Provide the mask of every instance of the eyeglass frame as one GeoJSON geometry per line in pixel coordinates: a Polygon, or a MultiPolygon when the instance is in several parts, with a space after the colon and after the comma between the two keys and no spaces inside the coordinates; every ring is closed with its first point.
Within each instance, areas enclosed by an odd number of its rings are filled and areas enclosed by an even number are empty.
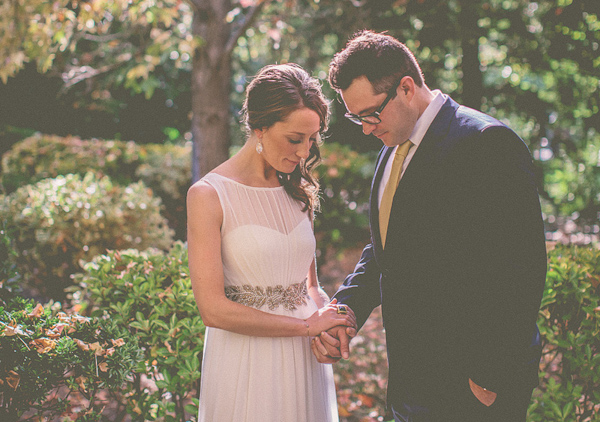
{"type": "Polygon", "coordinates": [[[362,125],[364,123],[375,125],[381,123],[381,118],[379,117],[390,100],[392,100],[396,95],[396,91],[402,79],[399,79],[389,91],[387,96],[383,102],[378,108],[377,110],[372,113],[365,115],[361,116],[348,112],[344,114],[345,118],[358,125],[362,125]],[[373,118],[377,120],[376,122],[365,121],[369,118],[373,118]]]}

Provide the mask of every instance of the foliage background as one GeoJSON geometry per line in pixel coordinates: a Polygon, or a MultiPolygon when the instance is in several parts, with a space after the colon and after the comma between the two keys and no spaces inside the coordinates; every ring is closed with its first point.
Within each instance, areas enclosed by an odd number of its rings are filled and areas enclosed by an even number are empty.
{"type": "MultiPolygon", "coordinates": [[[[534,157],[548,240],[588,246],[582,249],[553,250],[544,307],[540,316],[548,346],[543,364],[543,384],[530,411],[532,420],[598,420],[598,320],[597,247],[600,233],[600,1],[591,0],[58,0],[13,0],[0,3],[0,154],[16,148],[3,156],[1,199],[7,210],[24,202],[11,195],[16,188],[66,173],[85,174],[89,169],[111,178],[113,184],[144,183],[162,202],[161,214],[167,217],[177,239],[185,238],[182,193],[190,180],[191,153],[221,159],[220,151],[233,152],[245,141],[238,120],[246,82],[267,63],[296,61],[321,80],[327,96],[332,99],[332,120],[324,149],[324,165],[318,169],[323,187],[323,211],[316,221],[321,279],[331,293],[350,269],[368,234],[366,204],[374,154],[381,144],[342,117],[345,110],[326,82],[329,59],[357,29],[370,28],[396,36],[416,53],[430,88],[440,88],[455,99],[504,120],[524,138],[534,157]],[[79,156],[67,147],[88,143],[99,148],[79,156]]],[[[381,323],[377,313],[355,341],[355,357],[337,368],[341,415],[347,422],[384,420],[385,357],[381,323]]],[[[123,409],[134,417],[145,405],[155,415],[172,415],[193,404],[184,396],[161,397],[137,387],[135,403],[125,401],[123,409]]],[[[138,368],[137,379],[158,376],[159,388],[172,384],[172,371],[196,372],[196,367],[163,366],[160,371],[151,364],[138,368]]],[[[125,318],[141,331],[142,319],[168,324],[159,334],[169,338],[169,321],[136,313],[125,318]]],[[[13,269],[14,254],[3,263],[1,283],[6,279],[6,265],[13,269]]],[[[123,316],[142,305],[121,308],[123,316]]],[[[133,251],[126,258],[132,263],[139,258],[133,251]]],[[[123,281],[116,273],[111,288],[123,281]]],[[[14,236],[15,225],[2,230],[14,236]]],[[[154,251],[154,260],[168,252],[154,251]]],[[[103,312],[91,305],[97,317],[103,312]]]]}
{"type": "MultiPolygon", "coordinates": [[[[63,0],[50,3],[39,0],[4,3],[0,17],[0,79],[0,139],[4,149],[23,136],[23,130],[33,129],[52,134],[130,140],[142,143],[191,139],[196,127],[193,114],[228,115],[231,129],[214,135],[224,137],[202,150],[206,157],[225,145],[238,146],[244,138],[237,122],[245,83],[261,67],[266,63],[296,61],[321,80],[330,99],[337,98],[326,82],[328,61],[354,31],[367,27],[391,33],[412,48],[420,61],[430,88],[439,88],[461,102],[483,110],[509,123],[525,139],[535,159],[550,239],[587,243],[598,237],[600,205],[600,90],[599,86],[600,4],[597,0],[447,0],[236,0],[218,1],[141,0],[127,1],[85,0],[63,0]],[[217,11],[217,3],[227,9],[223,19],[231,53],[216,60],[194,27],[194,16],[201,20],[217,11]],[[192,82],[220,68],[231,68],[231,78],[224,92],[229,99],[218,112],[204,105],[199,114],[194,102],[203,96],[203,90],[192,90],[192,82]],[[194,65],[194,55],[209,62],[207,69],[194,65]]],[[[359,128],[341,118],[343,106],[335,99],[329,142],[345,144],[362,153],[380,148],[377,139],[362,136],[359,128]]]]}

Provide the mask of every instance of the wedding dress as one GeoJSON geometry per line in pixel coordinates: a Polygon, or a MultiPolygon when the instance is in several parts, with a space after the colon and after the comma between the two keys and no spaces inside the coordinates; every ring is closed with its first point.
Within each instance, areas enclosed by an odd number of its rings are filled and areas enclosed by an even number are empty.
{"type": "MultiPolygon", "coordinates": [[[[309,337],[254,337],[209,327],[206,330],[202,367],[199,415],[199,422],[329,422],[338,421],[337,405],[332,366],[318,363],[311,351],[309,337]]],[[[315,253],[315,240],[308,214],[301,211],[302,204],[290,197],[283,187],[267,188],[247,186],[215,173],[209,173],[204,178],[217,192],[223,212],[223,221],[221,229],[221,247],[226,295],[231,300],[273,314],[307,318],[317,310],[316,303],[306,294],[306,278],[315,253]]]]}

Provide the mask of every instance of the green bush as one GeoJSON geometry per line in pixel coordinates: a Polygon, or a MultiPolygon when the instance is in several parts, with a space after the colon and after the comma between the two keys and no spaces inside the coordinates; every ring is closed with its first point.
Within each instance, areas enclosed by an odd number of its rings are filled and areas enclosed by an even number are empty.
{"type": "Polygon", "coordinates": [[[109,176],[114,183],[125,186],[141,180],[162,199],[164,207],[164,215],[168,218],[170,226],[176,231],[177,238],[182,239],[185,234],[185,198],[191,177],[191,145],[153,144],[137,144],[131,141],[101,140],[97,139],[83,140],[77,137],[64,137],[36,134],[14,145],[2,158],[2,183],[6,192],[10,193],[23,186],[48,178],[54,178],[60,175],[75,174],[83,175],[89,172],[95,173],[98,177],[109,176]]]}
{"type": "Polygon", "coordinates": [[[535,390],[527,421],[600,421],[600,329],[600,250],[590,247],[558,246],[549,252],[549,264],[545,290],[538,322],[544,345],[541,367],[541,379],[539,388],[535,390]]]}
{"type": "Polygon", "coordinates": [[[108,249],[145,248],[152,246],[167,249],[172,245],[172,230],[168,228],[166,220],[158,213],[161,206],[160,199],[152,196],[152,192],[140,182],[124,187],[112,183],[108,177],[99,178],[90,172],[83,177],[73,174],[40,181],[33,185],[27,185],[6,196],[0,204],[0,218],[5,221],[9,235],[13,238],[17,256],[12,256],[11,261],[17,265],[27,285],[38,290],[40,295],[61,299],[65,287],[71,285],[70,275],[80,270],[79,259],[88,260],[108,249]]]}
{"type": "Polygon", "coordinates": [[[117,183],[127,185],[135,181],[135,171],[140,160],[139,147],[133,142],[95,140],[83,140],[77,137],[62,137],[50,135],[43,135],[38,133],[16,144],[2,156],[2,182],[7,193],[13,192],[22,186],[35,183],[43,179],[51,178],[72,173],[83,175],[89,171],[108,176],[117,183]]]}
{"type": "Polygon", "coordinates": [[[320,182],[322,192],[321,199],[321,211],[315,218],[315,231],[318,241],[318,246],[321,252],[320,258],[324,258],[324,253],[331,249],[340,250],[367,241],[369,237],[369,203],[370,187],[374,169],[375,157],[368,154],[361,154],[343,145],[325,142],[321,147],[322,155],[322,162],[316,169],[320,182]]]}
{"type": "MultiPolygon", "coordinates": [[[[61,311],[60,304],[43,306],[17,296],[13,290],[18,281],[18,274],[4,261],[1,267],[0,290],[0,419],[4,421],[15,421],[26,412],[50,419],[61,416],[83,421],[100,420],[102,410],[108,403],[104,395],[99,394],[101,390],[119,390],[141,357],[136,338],[110,320],[85,318],[75,313],[67,314],[61,311]],[[71,406],[70,397],[79,396],[78,409],[71,406]]],[[[2,232],[1,236],[3,249],[10,249],[10,240],[2,232]]]]}
{"type": "MultiPolygon", "coordinates": [[[[13,192],[19,187],[44,179],[72,173],[83,175],[88,172],[109,176],[114,183],[125,185],[141,180],[161,198],[164,206],[163,213],[174,230],[176,239],[185,239],[186,222],[185,199],[191,178],[191,145],[151,144],[140,145],[133,142],[94,139],[84,140],[77,137],[65,137],[37,134],[14,145],[2,158],[2,182],[7,193],[13,192]]],[[[322,188],[322,213],[316,218],[315,226],[322,258],[323,252],[331,248],[342,249],[365,241],[369,237],[368,220],[368,203],[371,179],[373,174],[375,158],[372,154],[361,154],[344,145],[325,142],[322,147],[322,164],[317,169],[322,188]]]]}
{"type": "Polygon", "coordinates": [[[74,277],[83,288],[75,292],[73,300],[88,302],[88,311],[93,316],[106,316],[120,326],[125,327],[137,338],[144,354],[144,360],[136,367],[134,379],[123,392],[127,399],[127,411],[135,421],[163,420],[168,421],[186,421],[197,414],[197,397],[200,379],[200,357],[202,352],[205,329],[195,303],[188,272],[187,249],[183,243],[177,241],[168,253],[153,249],[142,252],[135,250],[109,251],[84,265],[84,272],[74,277]]]}
{"type": "MultiPolygon", "coordinates": [[[[2,285],[14,279],[18,278],[16,267],[14,260],[17,254],[12,245],[11,237],[8,232],[7,223],[5,220],[0,220],[0,289],[2,285]]],[[[4,198],[0,195],[0,204],[4,198]]]]}

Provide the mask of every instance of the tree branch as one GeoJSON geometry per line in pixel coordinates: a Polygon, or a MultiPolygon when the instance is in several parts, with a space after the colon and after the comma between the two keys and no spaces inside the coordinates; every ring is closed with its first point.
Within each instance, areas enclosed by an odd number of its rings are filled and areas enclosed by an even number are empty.
{"type": "Polygon", "coordinates": [[[85,33],[79,37],[86,40],[91,41],[102,43],[120,39],[125,39],[134,33],[133,31],[125,31],[113,34],[96,35],[85,33]]]}
{"type": "Polygon", "coordinates": [[[227,43],[223,56],[224,60],[228,59],[231,55],[234,48],[238,40],[253,23],[259,13],[266,4],[271,2],[273,0],[258,0],[258,3],[254,6],[252,6],[248,12],[243,20],[238,27],[236,31],[232,32],[232,33],[227,43]]]}
{"type": "Polygon", "coordinates": [[[71,78],[66,75],[70,72],[68,71],[62,73],[64,83],[64,87],[60,91],[65,91],[75,85],[81,82],[111,71],[126,63],[125,61],[123,62],[119,62],[104,66],[97,69],[93,68],[89,66],[82,66],[78,68],[79,74],[71,78]]]}

